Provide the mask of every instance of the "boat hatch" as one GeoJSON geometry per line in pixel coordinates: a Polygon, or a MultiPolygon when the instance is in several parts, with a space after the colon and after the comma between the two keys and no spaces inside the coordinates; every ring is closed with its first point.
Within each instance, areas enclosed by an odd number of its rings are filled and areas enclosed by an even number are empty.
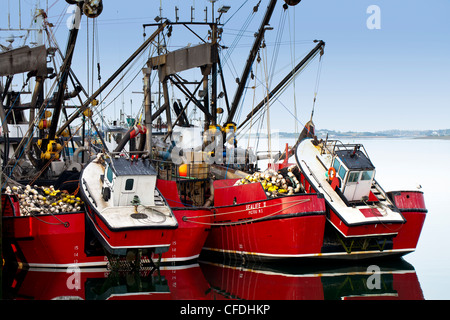
{"type": "Polygon", "coordinates": [[[341,180],[339,186],[342,193],[349,202],[361,202],[365,197],[369,197],[370,192],[375,173],[375,168],[369,158],[360,150],[357,145],[353,150],[340,150],[336,151],[333,160],[332,165],[336,172],[336,178],[341,180]]]}

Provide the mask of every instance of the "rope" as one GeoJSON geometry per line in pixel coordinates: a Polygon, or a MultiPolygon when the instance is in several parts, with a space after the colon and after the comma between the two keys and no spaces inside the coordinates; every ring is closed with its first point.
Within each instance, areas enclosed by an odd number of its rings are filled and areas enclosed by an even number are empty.
{"type": "Polygon", "coordinates": [[[377,218],[380,223],[381,224],[387,229],[393,232],[396,232],[400,230],[403,226],[401,223],[399,227],[394,229],[390,227],[380,219],[378,215],[376,214],[377,212],[372,209],[376,209],[379,213],[378,209],[383,210],[385,213],[386,214],[380,213],[384,216],[388,215],[387,210],[388,207],[384,204],[380,202],[379,201],[379,205],[372,205],[363,200],[364,204],[365,204],[368,206],[375,218],[377,218]]]}
{"type": "MultiPolygon", "coordinates": [[[[76,195],[78,192],[80,188],[80,184],[78,183],[77,189],[72,193],[72,195],[76,195]]],[[[74,181],[76,181],[75,179],[74,181]]]]}
{"type": "Polygon", "coordinates": [[[246,220],[233,222],[223,223],[213,223],[194,221],[193,221],[189,219],[197,218],[201,218],[215,216],[230,214],[247,211],[248,210],[240,210],[209,215],[199,216],[189,217],[191,218],[183,217],[184,221],[188,221],[194,223],[202,224],[207,225],[219,225],[226,226],[231,225],[244,224],[253,222],[268,218],[268,217],[273,216],[283,211],[293,207],[300,204],[310,201],[312,200],[310,199],[303,199],[305,200],[287,202],[271,205],[264,208],[270,208],[270,207],[282,205],[295,202],[294,204],[263,217],[246,220]]]}
{"type": "Polygon", "coordinates": [[[70,224],[68,223],[70,222],[64,222],[54,215],[54,214],[50,212],[48,213],[54,217],[54,218],[60,222],[61,223],[54,223],[48,222],[37,217],[34,213],[30,213],[30,216],[36,219],[41,222],[51,225],[64,225],[64,227],[68,228],[70,224]]]}

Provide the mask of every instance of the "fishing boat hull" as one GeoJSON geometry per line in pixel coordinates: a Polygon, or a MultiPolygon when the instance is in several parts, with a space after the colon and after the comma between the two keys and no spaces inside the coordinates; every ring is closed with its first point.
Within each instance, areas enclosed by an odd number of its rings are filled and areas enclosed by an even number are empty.
{"type": "Polygon", "coordinates": [[[161,255],[161,263],[184,263],[191,260],[195,260],[199,257],[207,237],[209,233],[212,219],[210,208],[191,208],[183,206],[178,194],[176,181],[157,179],[157,187],[170,206],[178,222],[178,227],[173,234],[169,250],[161,255]]]}
{"type": "Polygon", "coordinates": [[[168,263],[184,263],[196,260],[200,255],[203,246],[210,230],[211,212],[207,209],[197,209],[189,210],[173,208],[173,212],[178,222],[178,227],[174,232],[171,240],[169,249],[161,255],[161,262],[165,264],[168,263]]]}
{"type": "Polygon", "coordinates": [[[18,201],[12,196],[3,194],[2,199],[3,221],[3,244],[5,260],[9,262],[14,262],[25,267],[66,268],[75,265],[79,267],[91,267],[106,266],[107,260],[104,254],[88,255],[85,249],[86,243],[92,240],[87,237],[85,232],[86,224],[84,212],[78,212],[51,214],[44,214],[37,216],[21,216],[18,201]]]}
{"type": "Polygon", "coordinates": [[[417,246],[423,226],[427,212],[423,192],[417,190],[413,191],[396,191],[388,192],[388,196],[390,197],[407,221],[407,222],[398,233],[394,240],[394,249],[414,251],[417,246]]]}
{"type": "Polygon", "coordinates": [[[304,194],[273,198],[268,198],[261,184],[257,183],[234,186],[229,184],[233,181],[221,180],[215,182],[215,203],[213,220],[210,233],[203,248],[208,253],[221,254],[230,259],[271,260],[280,260],[292,258],[309,258],[316,257],[320,252],[323,242],[323,235],[325,223],[325,205],[323,197],[317,194],[304,194]]]}
{"type": "Polygon", "coordinates": [[[114,228],[110,225],[103,218],[95,209],[90,206],[87,206],[86,211],[89,220],[95,231],[97,237],[102,244],[111,254],[122,255],[126,255],[129,250],[144,249],[149,250],[149,252],[162,253],[168,251],[175,228],[147,227],[149,228],[114,228]]]}

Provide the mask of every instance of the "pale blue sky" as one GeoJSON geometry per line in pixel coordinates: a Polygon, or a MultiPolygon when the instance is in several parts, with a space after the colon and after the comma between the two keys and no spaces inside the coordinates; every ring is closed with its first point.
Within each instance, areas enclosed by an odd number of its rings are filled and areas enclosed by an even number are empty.
{"type": "MultiPolygon", "coordinates": [[[[272,88],[293,64],[291,57],[294,51],[297,62],[314,47],[313,38],[326,41],[314,118],[317,127],[345,131],[374,131],[388,129],[437,129],[450,128],[450,2],[446,0],[417,1],[394,0],[303,0],[298,6],[289,8],[275,69],[282,69],[273,77],[272,88]],[[370,5],[377,5],[381,11],[381,30],[369,30],[365,24],[370,15],[366,11],[370,5]],[[295,39],[295,46],[289,43],[289,38],[295,39]]],[[[106,0],[104,4],[104,11],[98,19],[99,54],[103,81],[142,43],[142,24],[154,22],[153,18],[159,14],[159,5],[163,4],[163,16],[175,21],[175,5],[179,8],[180,21],[190,20],[190,7],[195,5],[195,21],[204,21],[204,8],[208,5],[208,15],[211,16],[211,3],[205,0],[151,1],[138,0],[132,1],[106,0]]],[[[227,74],[229,97],[233,99],[235,86],[234,78],[240,75],[256,31],[269,1],[262,0],[259,10],[233,52],[224,70],[227,74]]],[[[304,124],[310,117],[319,61],[315,60],[295,81],[295,100],[300,123],[304,124]]],[[[257,0],[240,1],[230,0],[218,0],[215,5],[215,10],[223,5],[231,5],[230,11],[223,16],[222,23],[232,17],[225,25],[222,44],[230,47],[257,0]],[[243,4],[241,11],[233,14],[243,4]]],[[[292,116],[294,105],[292,86],[278,102],[274,102],[270,110],[272,128],[282,131],[293,131],[295,121],[292,116]]],[[[142,95],[130,92],[142,90],[142,76],[138,75],[123,97],[119,96],[110,106],[107,116],[117,115],[123,101],[126,113],[131,111],[130,98],[134,114],[140,106],[142,95]]],[[[64,50],[67,39],[66,21],[69,17],[66,1],[48,0],[50,21],[55,24],[59,21],[57,36],[60,45],[64,50]]],[[[86,18],[83,17],[73,68],[86,86],[86,18]]],[[[267,33],[268,55],[272,55],[282,10],[282,0],[278,2],[270,24],[275,28],[267,33]]],[[[190,42],[194,44],[199,42],[195,37],[188,38],[176,28],[170,44],[172,49],[190,42]]],[[[240,120],[247,114],[253,102],[253,90],[249,89],[245,98],[240,120]]],[[[17,0],[0,0],[3,9],[9,4],[12,9],[11,22],[18,23],[13,11],[17,0]]],[[[0,15],[0,27],[7,26],[7,16],[4,10],[0,15]]],[[[262,98],[263,90],[260,86],[256,91],[256,104],[262,98]]],[[[259,81],[265,81],[261,74],[262,66],[255,67],[259,81]]],[[[31,8],[32,0],[22,0],[22,8],[31,8]]],[[[114,98],[123,87],[119,86],[108,98],[114,98]]],[[[5,44],[5,33],[0,33],[0,43],[5,44]]],[[[22,26],[27,24],[29,18],[23,16],[22,26]]],[[[45,8],[47,1],[41,0],[41,5],[45,8]]],[[[195,29],[204,36],[204,30],[195,29]]],[[[147,35],[151,34],[152,29],[147,29],[147,35]]],[[[133,71],[140,70],[137,64],[133,71]]]]}

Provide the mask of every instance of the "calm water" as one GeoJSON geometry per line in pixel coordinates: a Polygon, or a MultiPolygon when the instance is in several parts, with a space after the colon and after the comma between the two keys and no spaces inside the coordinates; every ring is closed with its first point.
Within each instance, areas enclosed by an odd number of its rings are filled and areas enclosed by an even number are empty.
{"type": "Polygon", "coordinates": [[[405,186],[415,187],[420,184],[425,197],[425,201],[428,211],[418,246],[415,252],[405,256],[405,260],[412,264],[416,271],[425,299],[450,299],[450,279],[449,275],[450,269],[450,253],[445,238],[450,225],[450,211],[448,207],[448,202],[450,198],[450,171],[445,168],[450,162],[450,140],[418,140],[406,139],[380,140],[362,140],[377,169],[377,179],[385,190],[397,190],[405,186]]]}
{"type": "MultiPolygon", "coordinates": [[[[8,271],[4,273],[4,283],[8,288],[3,298],[18,299],[41,299],[45,300],[67,298],[93,300],[116,299],[147,299],[151,300],[170,299],[220,300],[235,299],[276,299],[280,300],[321,299],[450,299],[450,276],[450,254],[444,239],[450,224],[449,212],[446,203],[450,197],[450,172],[445,166],[450,163],[450,141],[401,139],[372,139],[346,142],[363,142],[377,170],[377,180],[386,191],[415,188],[420,185],[425,196],[428,213],[416,252],[412,253],[397,261],[379,264],[380,278],[371,278],[370,262],[356,265],[302,265],[298,264],[270,265],[256,264],[244,266],[234,266],[204,261],[188,266],[162,268],[159,273],[117,274],[102,270],[85,270],[80,273],[76,270],[58,271],[52,270],[8,271]]],[[[292,144],[293,140],[281,141],[292,144]]]]}

